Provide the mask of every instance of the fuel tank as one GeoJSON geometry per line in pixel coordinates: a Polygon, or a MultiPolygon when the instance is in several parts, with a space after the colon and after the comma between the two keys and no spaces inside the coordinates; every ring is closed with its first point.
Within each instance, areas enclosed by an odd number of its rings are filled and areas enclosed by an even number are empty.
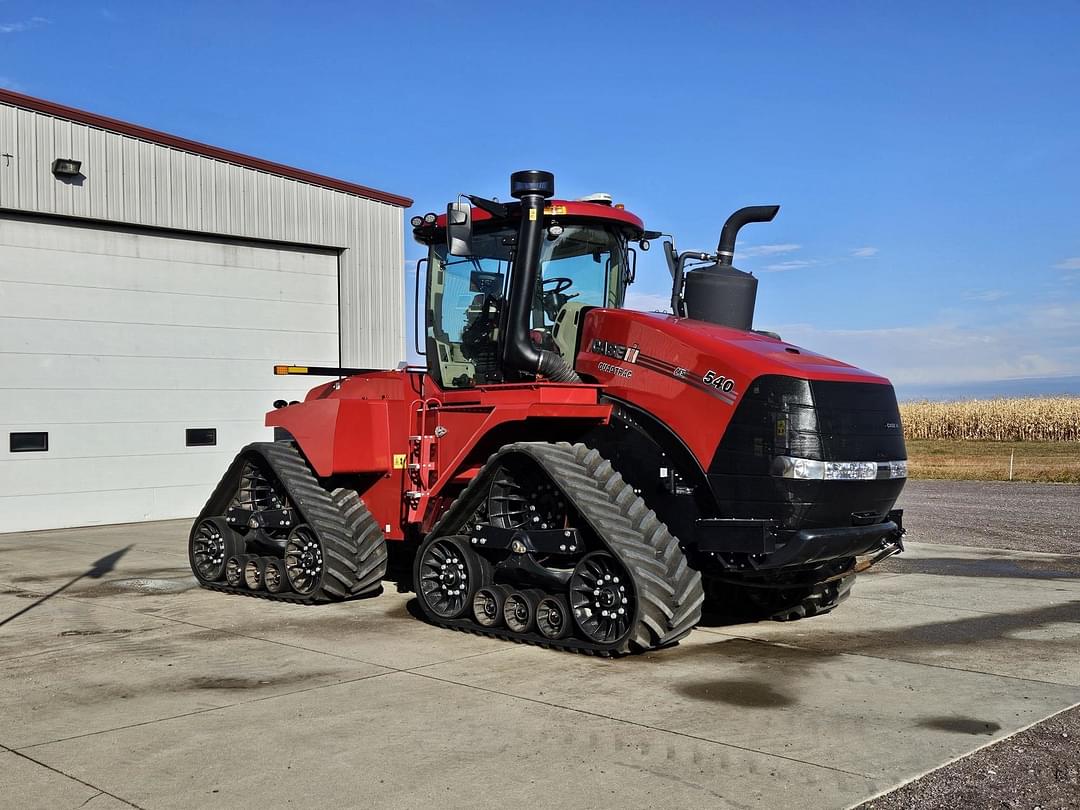
{"type": "Polygon", "coordinates": [[[706,475],[723,517],[766,519],[788,530],[881,521],[894,503],[906,479],[906,452],[895,394],[888,379],[769,336],[658,313],[595,309],[586,314],[576,365],[579,374],[602,385],[605,394],[648,412],[680,439],[706,475]]]}

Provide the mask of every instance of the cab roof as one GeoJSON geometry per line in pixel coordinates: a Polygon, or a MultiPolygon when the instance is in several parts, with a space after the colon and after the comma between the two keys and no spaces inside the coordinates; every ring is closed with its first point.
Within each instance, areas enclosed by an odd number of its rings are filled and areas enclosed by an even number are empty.
{"type": "MultiPolygon", "coordinates": [[[[644,223],[639,217],[623,208],[607,204],[572,200],[550,200],[545,203],[544,215],[553,217],[586,218],[605,220],[628,227],[637,238],[644,233],[644,223]]],[[[414,229],[414,235],[420,241],[426,243],[432,240],[435,231],[446,228],[446,213],[438,215],[433,225],[424,224],[414,229]]],[[[471,208],[473,222],[481,222],[495,219],[490,213],[477,207],[471,208]]],[[[510,211],[508,221],[518,219],[520,210],[520,203],[516,202],[503,203],[510,211]]]]}

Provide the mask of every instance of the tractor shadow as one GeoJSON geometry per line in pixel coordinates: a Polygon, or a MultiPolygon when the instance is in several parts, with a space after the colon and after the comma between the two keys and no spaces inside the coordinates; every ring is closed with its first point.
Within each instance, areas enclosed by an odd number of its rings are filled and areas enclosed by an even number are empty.
{"type": "Polygon", "coordinates": [[[1042,579],[1080,579],[1080,557],[1029,558],[1008,556],[999,558],[936,557],[907,559],[897,556],[878,565],[881,573],[923,574],[927,575],[987,578],[1042,579]]]}
{"type": "MultiPolygon", "coordinates": [[[[810,679],[843,682],[858,679],[838,662],[842,656],[855,655],[907,663],[925,663],[927,658],[948,650],[961,659],[971,648],[998,650],[1009,659],[1056,657],[1076,651],[1076,636],[1061,630],[1066,624],[1080,626],[1080,600],[1002,614],[988,614],[882,630],[873,628],[846,630],[818,626],[825,617],[802,620],[797,624],[808,632],[792,644],[782,635],[774,639],[728,638],[711,643],[684,645],[642,656],[654,665],[692,663],[695,670],[736,665],[738,678],[677,680],[670,687],[676,695],[704,703],[723,704],[746,709],[782,709],[800,704],[800,685],[810,679]]],[[[1003,727],[996,720],[956,715],[912,718],[918,727],[957,734],[993,735],[1003,727]]]]}

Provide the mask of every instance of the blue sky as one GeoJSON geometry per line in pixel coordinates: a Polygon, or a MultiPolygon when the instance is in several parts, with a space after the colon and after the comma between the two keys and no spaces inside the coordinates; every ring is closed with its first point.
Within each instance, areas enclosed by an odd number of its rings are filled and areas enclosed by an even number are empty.
{"type": "MultiPolygon", "coordinates": [[[[12,89],[414,197],[417,212],[440,209],[460,191],[506,197],[508,173],[527,166],[553,170],[561,197],[607,190],[655,228],[675,233],[680,248],[711,249],[728,212],[745,204],[781,203],[775,223],[747,227],[736,264],[761,277],[757,324],[800,344],[891,376],[901,392],[1019,377],[1080,376],[1080,3],[586,3],[500,4],[458,3],[31,2],[0,0],[0,83],[12,89]]],[[[652,251],[642,266],[633,296],[646,307],[667,299],[668,278],[660,250],[652,251]]],[[[405,256],[421,255],[410,241],[405,256]]]]}

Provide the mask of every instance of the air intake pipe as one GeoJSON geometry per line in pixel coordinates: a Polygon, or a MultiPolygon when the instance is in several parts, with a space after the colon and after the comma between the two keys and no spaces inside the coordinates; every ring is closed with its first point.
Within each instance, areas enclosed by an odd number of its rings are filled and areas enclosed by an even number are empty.
{"type": "Polygon", "coordinates": [[[771,221],[779,210],[779,205],[743,207],[729,216],[722,229],[714,264],[687,273],[682,296],[686,317],[746,331],[752,330],[758,280],[753,275],[739,270],[732,265],[737,236],[743,226],[750,223],[771,221]]]}
{"type": "Polygon", "coordinates": [[[554,196],[554,176],[547,171],[526,170],[511,174],[511,195],[521,201],[521,217],[511,278],[503,355],[504,367],[530,374],[538,374],[556,382],[582,382],[570,363],[558,353],[536,348],[530,336],[532,311],[539,273],[540,253],[544,237],[543,216],[545,200],[554,196]]]}

